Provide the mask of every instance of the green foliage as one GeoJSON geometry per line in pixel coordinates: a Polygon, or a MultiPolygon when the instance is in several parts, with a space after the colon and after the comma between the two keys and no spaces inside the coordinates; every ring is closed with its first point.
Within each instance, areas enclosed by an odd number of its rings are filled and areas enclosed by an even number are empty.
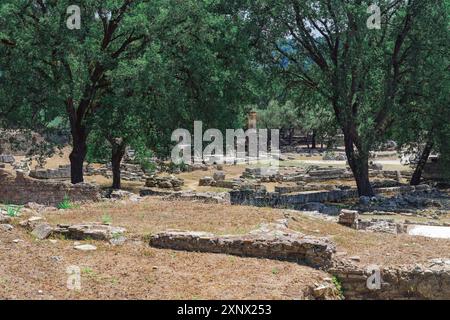
{"type": "Polygon", "coordinates": [[[170,172],[174,172],[178,171],[183,172],[187,171],[187,165],[182,161],[181,163],[177,164],[170,162],[167,168],[167,171],[170,172]]]}
{"type": "Polygon", "coordinates": [[[344,298],[344,293],[341,281],[335,276],[332,277],[332,282],[335,287],[339,293],[340,297],[340,298],[344,298]]]}
{"type": "Polygon", "coordinates": [[[108,225],[112,223],[112,217],[110,215],[106,214],[105,213],[102,217],[102,223],[108,225]]]}
{"type": "Polygon", "coordinates": [[[296,128],[301,125],[299,115],[299,111],[295,105],[291,101],[281,104],[277,101],[273,100],[268,103],[267,109],[257,110],[258,114],[258,126],[262,128],[275,129],[296,128]]]}
{"type": "Polygon", "coordinates": [[[57,203],[57,208],[63,210],[71,209],[75,207],[74,206],[70,200],[71,199],[67,196],[69,195],[65,195],[63,199],[63,201],[58,204],[57,203]]]}
{"type": "Polygon", "coordinates": [[[136,152],[134,161],[138,163],[141,167],[143,171],[149,174],[153,173],[156,171],[157,167],[156,163],[152,160],[153,156],[153,152],[141,144],[135,151],[136,152]]]}
{"type": "Polygon", "coordinates": [[[22,211],[23,206],[10,205],[6,205],[6,208],[5,208],[7,216],[12,217],[17,217],[20,213],[21,209],[22,211]]]}
{"type": "Polygon", "coordinates": [[[89,136],[87,143],[88,149],[86,157],[86,161],[89,163],[107,163],[111,161],[111,151],[112,149],[110,145],[104,142],[104,137],[97,131],[93,131],[89,136]]]}

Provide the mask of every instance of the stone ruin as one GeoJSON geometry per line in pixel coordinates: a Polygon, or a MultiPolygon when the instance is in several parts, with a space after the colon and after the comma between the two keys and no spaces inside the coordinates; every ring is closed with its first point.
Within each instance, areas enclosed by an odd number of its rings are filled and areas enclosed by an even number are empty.
{"type": "MultiPolygon", "coordinates": [[[[241,188],[240,190],[234,190],[230,191],[230,196],[231,204],[262,206],[287,208],[285,207],[296,209],[300,206],[309,203],[333,203],[345,201],[349,199],[359,199],[357,189],[347,189],[343,190],[339,189],[327,191],[310,191],[289,193],[269,192],[263,189],[254,190],[241,188]]],[[[431,188],[427,185],[420,185],[418,186],[404,186],[385,188],[374,188],[375,192],[382,193],[402,193],[418,191],[425,191],[431,188]]]]}
{"type": "Polygon", "coordinates": [[[100,188],[94,184],[82,183],[73,185],[65,182],[40,180],[34,179],[27,176],[22,171],[17,171],[15,176],[4,170],[0,169],[0,194],[0,202],[4,203],[19,204],[24,204],[30,202],[54,206],[63,201],[64,197],[68,197],[71,201],[75,202],[96,201],[100,201],[100,188]]]}
{"type": "MultiPolygon", "coordinates": [[[[147,173],[145,173],[141,166],[141,165],[122,162],[120,166],[121,174],[121,179],[125,181],[145,181],[148,177],[147,173]]],[[[84,171],[86,176],[91,176],[98,175],[106,177],[104,178],[112,179],[113,176],[111,163],[109,163],[104,165],[99,168],[95,168],[91,165],[85,165],[84,171]]]]}
{"type": "Polygon", "coordinates": [[[69,225],[59,224],[56,226],[52,226],[46,222],[44,217],[40,216],[34,216],[19,223],[19,225],[29,231],[36,239],[43,240],[52,237],[64,237],[65,239],[80,240],[86,240],[109,241],[115,244],[122,244],[125,240],[124,236],[126,229],[105,224],[95,223],[69,225]]]}
{"type": "Polygon", "coordinates": [[[251,232],[245,235],[230,235],[218,236],[210,233],[198,232],[190,232],[171,230],[153,235],[150,239],[150,245],[154,247],[178,250],[227,254],[248,257],[255,257],[291,261],[308,265],[319,268],[326,268],[332,266],[332,256],[335,251],[335,247],[333,243],[325,238],[306,236],[300,233],[287,229],[285,221],[284,223],[262,225],[260,229],[251,232]]]}
{"type": "Polygon", "coordinates": [[[186,191],[181,192],[174,192],[163,197],[163,199],[168,201],[175,200],[190,201],[208,203],[212,203],[219,204],[217,203],[229,204],[230,202],[229,193],[225,192],[220,193],[216,192],[202,192],[186,191]]]}
{"type": "Polygon", "coordinates": [[[350,300],[357,299],[380,299],[384,300],[389,299],[409,299],[413,300],[422,299],[448,299],[450,290],[450,260],[438,258],[436,259],[430,259],[427,263],[411,265],[391,266],[381,266],[378,268],[381,281],[379,290],[372,290],[368,288],[367,283],[368,279],[373,273],[373,267],[367,266],[359,266],[349,263],[341,262],[337,263],[327,271],[339,279],[346,298],[350,300]]]}
{"type": "Polygon", "coordinates": [[[145,187],[149,188],[153,188],[168,189],[176,191],[181,191],[182,187],[184,184],[184,180],[180,178],[178,178],[172,175],[170,176],[158,176],[154,175],[146,179],[145,187]]]}
{"type": "Polygon", "coordinates": [[[322,158],[322,160],[327,161],[346,161],[347,159],[346,154],[341,152],[325,152],[325,153],[322,158]]]}
{"type": "Polygon", "coordinates": [[[352,210],[342,209],[338,219],[339,224],[349,227],[353,228],[357,228],[359,217],[358,211],[352,210]]]}
{"type": "Polygon", "coordinates": [[[39,169],[31,170],[29,174],[30,177],[37,179],[62,179],[67,180],[65,179],[70,179],[71,175],[71,166],[69,165],[61,165],[56,169],[39,169]]]}
{"type": "MultiPolygon", "coordinates": [[[[71,178],[70,165],[61,165],[57,168],[51,169],[41,169],[37,168],[30,171],[29,176],[38,179],[62,179],[66,180],[71,178]]],[[[121,170],[121,179],[125,181],[143,181],[149,177],[142,169],[140,165],[126,163],[122,163],[120,168],[121,170]]],[[[113,176],[111,164],[110,163],[97,168],[93,168],[95,167],[89,164],[85,165],[83,169],[85,176],[93,176],[97,175],[102,176],[111,180],[113,176]]]]}
{"type": "Polygon", "coordinates": [[[0,157],[0,163],[12,164],[16,161],[15,160],[14,156],[7,154],[1,154],[0,157]]]}
{"type": "Polygon", "coordinates": [[[225,173],[222,171],[216,171],[213,175],[213,177],[207,176],[203,177],[199,179],[199,186],[206,186],[222,188],[229,189],[236,189],[240,188],[243,184],[248,183],[245,179],[236,179],[226,180],[225,177],[225,173]]]}

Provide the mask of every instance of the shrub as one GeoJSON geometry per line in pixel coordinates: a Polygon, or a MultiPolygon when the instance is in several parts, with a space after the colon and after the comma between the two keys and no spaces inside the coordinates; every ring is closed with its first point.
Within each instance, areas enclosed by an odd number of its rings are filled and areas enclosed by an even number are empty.
{"type": "Polygon", "coordinates": [[[62,210],[71,209],[73,208],[73,204],[71,203],[70,198],[66,195],[65,195],[62,202],[60,202],[57,206],[58,209],[64,209],[62,210]]]}
{"type": "Polygon", "coordinates": [[[7,204],[6,209],[7,216],[12,217],[17,217],[19,214],[22,208],[22,206],[8,205],[7,204]]]}
{"type": "Polygon", "coordinates": [[[105,224],[110,224],[112,223],[112,219],[110,215],[105,214],[105,215],[102,216],[102,223],[105,224]]]}

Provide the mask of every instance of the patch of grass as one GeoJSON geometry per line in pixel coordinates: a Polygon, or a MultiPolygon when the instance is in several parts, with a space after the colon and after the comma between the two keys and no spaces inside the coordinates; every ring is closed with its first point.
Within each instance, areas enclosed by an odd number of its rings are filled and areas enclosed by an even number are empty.
{"type": "Polygon", "coordinates": [[[273,268],[272,270],[272,274],[275,275],[279,274],[279,272],[280,272],[278,268],[273,268]]]}
{"type": "Polygon", "coordinates": [[[6,208],[6,212],[7,216],[12,217],[16,217],[20,214],[21,208],[22,210],[23,206],[7,205],[6,208]]]}
{"type": "Polygon", "coordinates": [[[74,208],[74,206],[71,202],[69,197],[67,196],[69,195],[65,195],[63,199],[63,201],[58,204],[57,203],[57,208],[60,209],[65,210],[74,208]]]}
{"type": "Polygon", "coordinates": [[[94,275],[95,275],[95,273],[93,269],[89,267],[84,267],[81,269],[81,273],[87,275],[91,276],[94,275]]]}
{"type": "Polygon", "coordinates": [[[51,236],[55,239],[62,240],[68,240],[67,236],[66,235],[62,233],[58,233],[58,234],[51,236]]]}
{"type": "Polygon", "coordinates": [[[335,276],[332,277],[332,282],[336,288],[339,293],[340,298],[344,298],[344,294],[342,284],[340,280],[335,276]]]}
{"type": "Polygon", "coordinates": [[[108,225],[112,223],[112,217],[110,215],[106,214],[105,213],[102,217],[102,223],[108,225]]]}
{"type": "Polygon", "coordinates": [[[115,232],[113,233],[112,234],[112,239],[115,239],[116,240],[121,238],[122,237],[122,233],[120,232],[115,232]]]}

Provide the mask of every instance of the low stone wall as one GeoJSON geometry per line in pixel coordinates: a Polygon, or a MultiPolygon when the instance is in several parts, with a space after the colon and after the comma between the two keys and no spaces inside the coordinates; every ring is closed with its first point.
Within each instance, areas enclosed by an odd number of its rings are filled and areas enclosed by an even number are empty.
{"type": "Polygon", "coordinates": [[[173,200],[192,201],[196,201],[206,203],[212,203],[216,204],[221,203],[228,204],[230,203],[229,198],[229,194],[225,192],[220,193],[210,192],[201,192],[186,191],[182,192],[175,192],[171,194],[164,197],[163,200],[173,200]]]}
{"type": "Polygon", "coordinates": [[[180,191],[182,186],[184,185],[184,180],[180,178],[178,178],[174,176],[156,176],[154,175],[146,179],[146,182],[145,187],[151,188],[172,189],[175,191],[180,191]]]}
{"type": "MultiPolygon", "coordinates": [[[[323,191],[303,192],[283,194],[276,192],[270,192],[246,190],[236,190],[230,191],[230,196],[231,204],[278,207],[289,207],[294,208],[297,206],[312,202],[316,202],[320,203],[325,202],[339,202],[348,199],[358,198],[358,193],[356,189],[350,189],[348,190],[337,190],[323,191]]],[[[420,185],[418,186],[405,186],[385,188],[373,188],[378,193],[392,193],[396,192],[400,193],[404,192],[421,191],[428,190],[431,188],[427,185],[420,185]]]]}
{"type": "Polygon", "coordinates": [[[0,163],[6,163],[11,164],[15,162],[15,158],[11,155],[5,154],[0,154],[0,163]]]}
{"type": "Polygon", "coordinates": [[[247,257],[253,257],[282,260],[291,261],[304,264],[323,269],[332,265],[332,256],[335,251],[335,247],[333,243],[324,238],[310,237],[296,232],[284,230],[269,230],[264,228],[250,233],[246,235],[237,235],[219,236],[209,233],[200,232],[168,231],[153,235],[150,240],[150,245],[159,248],[190,251],[228,254],[247,257]]]}
{"type": "Polygon", "coordinates": [[[354,198],[358,196],[357,190],[337,190],[327,191],[307,192],[303,192],[284,194],[276,193],[278,192],[257,193],[247,190],[234,190],[230,192],[231,204],[238,204],[259,206],[282,207],[288,206],[293,207],[311,202],[338,202],[345,199],[354,198]]]}
{"type": "Polygon", "coordinates": [[[341,283],[344,295],[346,299],[444,299],[450,299],[450,260],[438,259],[433,259],[429,263],[424,265],[391,267],[383,267],[379,268],[380,282],[380,287],[373,286],[370,290],[367,283],[370,276],[369,283],[376,284],[376,274],[372,275],[374,267],[369,268],[353,267],[355,268],[343,267],[339,267],[327,270],[332,274],[338,278],[341,283]]]}
{"type": "Polygon", "coordinates": [[[58,167],[60,168],[54,169],[38,169],[30,171],[29,176],[33,178],[40,179],[70,179],[71,175],[71,169],[70,165],[62,165],[58,167]]]}
{"type": "Polygon", "coordinates": [[[69,197],[70,201],[80,202],[85,201],[96,201],[100,200],[100,191],[99,187],[91,184],[83,183],[73,185],[69,183],[47,180],[38,180],[26,176],[18,170],[15,177],[7,171],[0,169],[0,202],[4,203],[19,204],[23,204],[31,202],[48,205],[56,205],[64,200],[65,195],[69,197]]]}

